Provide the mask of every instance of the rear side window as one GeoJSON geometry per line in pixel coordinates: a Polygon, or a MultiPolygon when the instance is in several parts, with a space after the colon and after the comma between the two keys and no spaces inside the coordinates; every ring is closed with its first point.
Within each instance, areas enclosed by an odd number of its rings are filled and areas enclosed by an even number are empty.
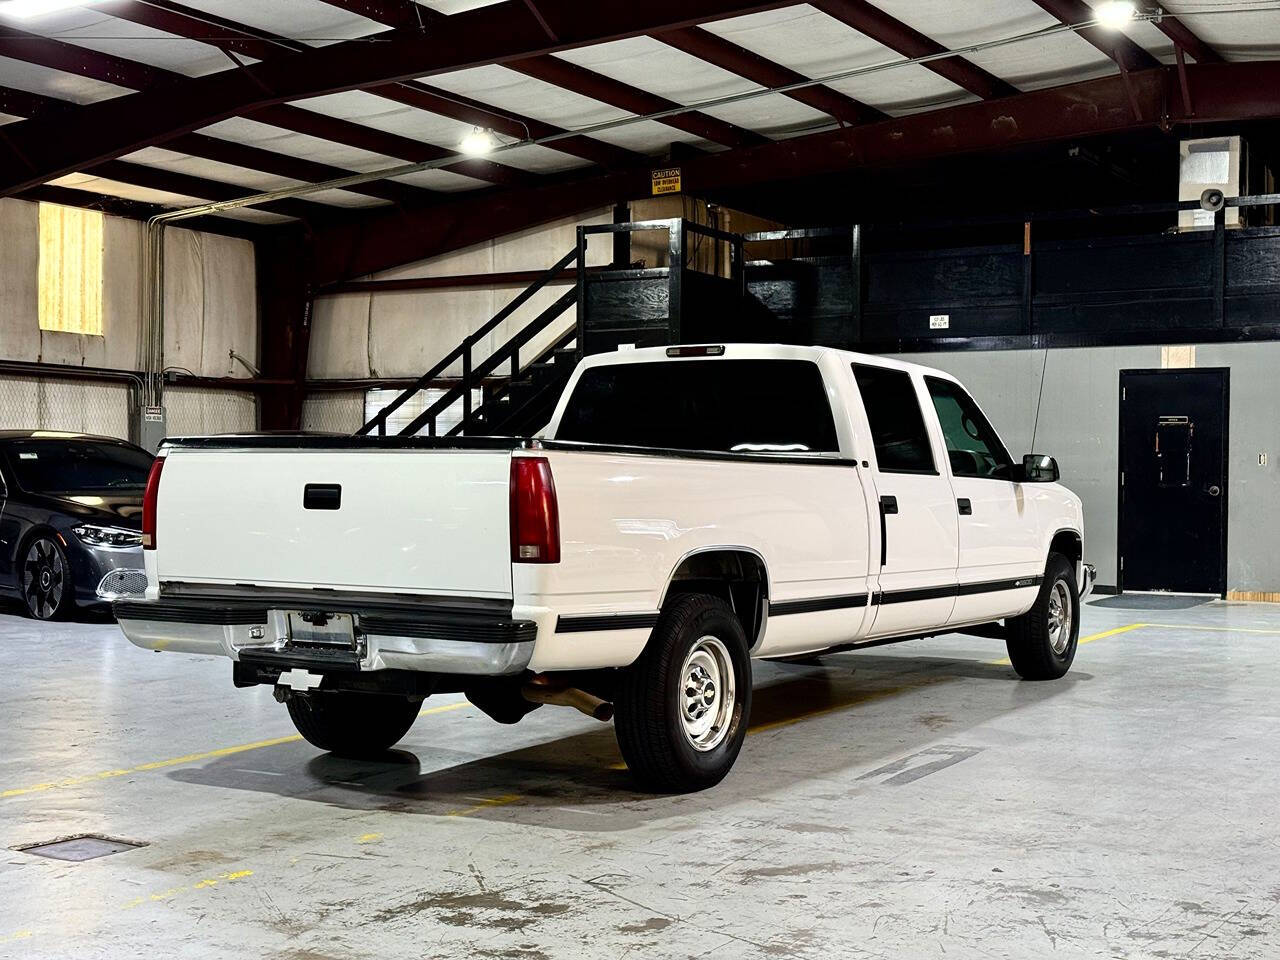
{"type": "Polygon", "coordinates": [[[556,434],[556,439],[603,444],[724,452],[831,453],[839,450],[833,417],[818,366],[805,360],[722,360],[691,360],[599,366],[585,370],[574,389],[556,434]]]}
{"type": "Polygon", "coordinates": [[[854,363],[853,371],[866,411],[876,453],[878,468],[883,472],[918,473],[936,473],[928,436],[915,388],[908,373],[900,370],[854,363]]]}

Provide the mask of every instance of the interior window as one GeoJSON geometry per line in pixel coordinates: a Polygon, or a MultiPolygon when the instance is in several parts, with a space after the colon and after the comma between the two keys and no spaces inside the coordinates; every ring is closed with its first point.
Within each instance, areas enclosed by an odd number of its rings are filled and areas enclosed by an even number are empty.
{"type": "Polygon", "coordinates": [[[940,423],[953,475],[961,477],[1012,479],[1012,461],[994,429],[973,400],[959,385],[951,381],[933,377],[926,377],[926,383],[940,423]]]}
{"type": "Polygon", "coordinates": [[[853,369],[870,425],[879,470],[883,472],[922,473],[936,473],[928,436],[914,386],[908,373],[901,370],[855,363],[853,369]]]}
{"type": "Polygon", "coordinates": [[[1161,416],[1158,422],[1155,439],[1155,448],[1158,470],[1158,485],[1165,488],[1190,486],[1193,424],[1186,416],[1161,416]]]}

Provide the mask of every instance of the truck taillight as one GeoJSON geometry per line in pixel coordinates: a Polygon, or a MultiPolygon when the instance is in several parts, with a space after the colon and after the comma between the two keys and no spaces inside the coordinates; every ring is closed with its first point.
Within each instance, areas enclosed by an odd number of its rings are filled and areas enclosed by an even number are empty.
{"type": "Polygon", "coordinates": [[[560,544],[557,500],[549,460],[539,457],[512,457],[510,477],[510,504],[511,560],[517,563],[558,563],[560,559],[560,544]]]}
{"type": "Polygon", "coordinates": [[[143,549],[148,550],[155,549],[156,543],[156,509],[158,493],[158,488],[165,459],[164,457],[157,457],[153,462],[150,469],[145,489],[142,510],[142,541],[143,549]]]}

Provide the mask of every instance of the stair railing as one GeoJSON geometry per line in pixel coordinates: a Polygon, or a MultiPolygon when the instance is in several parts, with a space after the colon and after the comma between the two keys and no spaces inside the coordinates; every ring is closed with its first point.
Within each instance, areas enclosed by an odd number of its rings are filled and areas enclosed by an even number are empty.
{"type": "Polygon", "coordinates": [[[470,334],[359,429],[355,435],[367,435],[376,431],[377,436],[385,436],[388,417],[422,390],[430,385],[450,366],[461,358],[463,369],[462,379],[400,431],[399,435],[412,435],[427,424],[430,436],[436,436],[436,418],[461,397],[463,402],[463,423],[471,417],[471,391],[476,383],[492,373],[505,362],[511,361],[513,378],[520,373],[519,351],[524,345],[576,301],[578,293],[577,288],[572,288],[497,350],[478,363],[473,360],[472,350],[475,345],[575,262],[579,256],[579,248],[575,247],[477,330],[470,334]]]}

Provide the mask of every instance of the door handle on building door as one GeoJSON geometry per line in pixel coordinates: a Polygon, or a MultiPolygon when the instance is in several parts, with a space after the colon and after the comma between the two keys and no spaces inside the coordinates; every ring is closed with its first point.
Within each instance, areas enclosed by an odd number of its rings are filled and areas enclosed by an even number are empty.
{"type": "Polygon", "coordinates": [[[967,516],[972,515],[973,511],[971,501],[969,498],[957,498],[957,504],[959,515],[967,516]]]}

